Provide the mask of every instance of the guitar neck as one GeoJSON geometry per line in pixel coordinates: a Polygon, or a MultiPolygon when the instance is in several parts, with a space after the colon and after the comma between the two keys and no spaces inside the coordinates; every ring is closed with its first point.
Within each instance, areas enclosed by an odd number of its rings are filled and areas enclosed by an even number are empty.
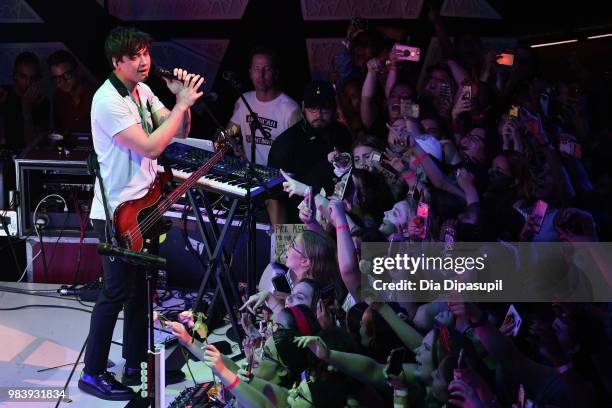
{"type": "Polygon", "coordinates": [[[165,204],[168,208],[178,201],[178,199],[184,195],[190,188],[194,186],[201,177],[209,171],[212,167],[216,165],[230,148],[228,145],[223,145],[209,160],[195,171],[178,187],[168,195],[167,200],[165,204]]]}

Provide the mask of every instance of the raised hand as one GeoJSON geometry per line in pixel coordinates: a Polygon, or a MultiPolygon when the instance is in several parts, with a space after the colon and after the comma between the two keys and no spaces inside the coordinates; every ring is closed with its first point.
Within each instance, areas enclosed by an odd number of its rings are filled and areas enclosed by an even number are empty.
{"type": "Polygon", "coordinates": [[[222,360],[221,354],[218,349],[214,345],[206,344],[204,348],[204,360],[205,364],[211,368],[216,375],[217,375],[225,369],[225,366],[222,360]]]}
{"type": "Polygon", "coordinates": [[[182,344],[188,344],[192,342],[192,336],[188,332],[182,323],[170,321],[166,323],[171,330],[173,335],[177,337],[182,344]]]}
{"type": "Polygon", "coordinates": [[[320,337],[316,336],[301,336],[294,338],[294,343],[296,343],[298,347],[303,348],[308,347],[318,358],[322,360],[326,360],[329,358],[330,354],[329,350],[325,342],[320,337]]]}
{"type": "Polygon", "coordinates": [[[294,179],[281,169],[280,171],[286,181],[282,183],[283,187],[283,191],[289,193],[289,197],[292,197],[294,195],[298,195],[304,197],[310,192],[311,188],[305,184],[298,181],[294,179]]]}
{"type": "Polygon", "coordinates": [[[250,296],[248,300],[241,306],[239,310],[242,311],[246,309],[250,311],[251,313],[255,314],[254,310],[255,310],[264,304],[270,293],[267,291],[262,291],[250,296]]]}
{"type": "Polygon", "coordinates": [[[168,88],[177,98],[177,104],[182,104],[187,108],[191,107],[203,94],[203,92],[198,92],[198,90],[205,80],[202,76],[195,74],[191,74],[184,70],[176,67],[173,72],[175,76],[175,79],[164,78],[168,88]]]}

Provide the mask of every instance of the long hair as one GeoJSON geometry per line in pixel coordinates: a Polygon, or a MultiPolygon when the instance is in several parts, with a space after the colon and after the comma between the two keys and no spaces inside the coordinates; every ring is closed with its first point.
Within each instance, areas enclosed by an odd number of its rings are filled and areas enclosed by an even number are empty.
{"type": "Polygon", "coordinates": [[[332,284],[338,284],[338,280],[340,276],[339,268],[336,253],[336,247],[333,241],[329,238],[314,231],[306,230],[302,233],[302,237],[304,244],[304,249],[306,257],[310,260],[310,268],[308,272],[310,277],[322,286],[332,284]]]}
{"type": "Polygon", "coordinates": [[[499,155],[505,158],[508,162],[511,174],[517,181],[517,190],[519,198],[522,198],[528,200],[533,197],[535,188],[535,181],[529,167],[528,162],[525,156],[515,151],[506,150],[499,153],[499,155]]]}

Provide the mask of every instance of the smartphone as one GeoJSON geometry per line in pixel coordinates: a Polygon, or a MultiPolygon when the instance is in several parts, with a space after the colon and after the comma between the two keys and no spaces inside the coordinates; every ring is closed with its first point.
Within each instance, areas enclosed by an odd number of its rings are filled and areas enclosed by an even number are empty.
{"type": "Polygon", "coordinates": [[[514,61],[514,56],[513,54],[505,53],[501,53],[497,59],[497,64],[505,66],[512,66],[514,61]]]}
{"type": "Polygon", "coordinates": [[[429,210],[429,205],[423,202],[419,202],[416,213],[417,218],[422,220],[422,224],[421,225],[423,226],[419,235],[420,240],[421,239],[425,239],[426,234],[427,230],[429,210]]]}
{"type": "Polygon", "coordinates": [[[285,293],[291,293],[291,288],[289,283],[285,274],[281,274],[272,278],[272,283],[274,287],[275,291],[285,293]]]}
{"type": "Polygon", "coordinates": [[[512,303],[509,308],[505,317],[502,325],[513,323],[513,328],[512,333],[513,337],[516,337],[519,331],[522,321],[521,317],[512,303]]]}
{"type": "Polygon", "coordinates": [[[417,47],[413,47],[406,45],[397,44],[394,48],[396,53],[397,60],[402,61],[409,61],[418,62],[420,59],[420,49],[417,47]]]}
{"type": "Polygon", "coordinates": [[[449,83],[447,82],[443,82],[440,86],[440,97],[448,99],[452,98],[451,97],[451,88],[449,83]]]}
{"type": "Polygon", "coordinates": [[[464,84],[462,87],[462,100],[468,100],[468,101],[472,99],[472,88],[470,84],[464,84]]]}
{"type": "Polygon", "coordinates": [[[453,250],[454,248],[456,230],[452,226],[448,226],[445,228],[443,240],[444,240],[444,248],[445,252],[449,252],[453,250]]]}
{"type": "Polygon", "coordinates": [[[380,163],[382,158],[382,154],[378,151],[372,151],[370,157],[371,164],[372,163],[380,163]]]}
{"type": "Polygon", "coordinates": [[[389,360],[389,364],[388,373],[398,377],[402,370],[403,361],[405,357],[406,349],[402,347],[391,350],[389,360]]]}
{"type": "Polygon", "coordinates": [[[566,134],[559,134],[559,152],[566,154],[571,157],[575,158],[580,159],[582,155],[581,149],[581,145],[575,142],[571,136],[566,134]]]}
{"type": "Polygon", "coordinates": [[[459,352],[457,363],[457,368],[460,369],[466,368],[465,363],[464,353],[464,349],[462,347],[459,352]]]}
{"type": "Polygon", "coordinates": [[[508,112],[508,116],[512,118],[518,118],[519,114],[519,107],[515,105],[512,105],[509,110],[508,112]]]}
{"type": "Polygon", "coordinates": [[[400,103],[400,116],[406,118],[411,118],[418,119],[420,114],[420,109],[418,104],[413,103],[406,99],[402,99],[400,103]]]}
{"type": "MultiPolygon", "coordinates": [[[[531,213],[526,222],[523,228],[523,230],[529,227],[530,220],[533,220],[534,223],[533,228],[534,234],[539,233],[547,210],[548,204],[542,200],[538,200],[534,206],[531,213]]],[[[523,233],[520,234],[523,235],[523,233]]]]}

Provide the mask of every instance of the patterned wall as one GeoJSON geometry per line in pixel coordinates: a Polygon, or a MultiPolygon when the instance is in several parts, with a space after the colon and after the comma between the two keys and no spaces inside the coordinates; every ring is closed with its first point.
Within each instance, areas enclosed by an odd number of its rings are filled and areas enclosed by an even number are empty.
{"type": "MultiPolygon", "coordinates": [[[[248,0],[132,0],[128,1],[124,0],[108,0],[109,10],[110,14],[125,21],[152,20],[196,20],[241,19],[248,3],[248,0]]],[[[103,5],[103,0],[97,0],[99,4],[103,5]]]]}
{"type": "Polygon", "coordinates": [[[348,20],[357,16],[370,19],[417,19],[420,15],[423,4],[423,0],[301,0],[302,13],[304,20],[348,20]]]}
{"type": "Polygon", "coordinates": [[[2,0],[0,3],[0,23],[39,23],[43,21],[32,9],[25,0],[2,0]]]}
{"type": "Polygon", "coordinates": [[[174,39],[166,42],[153,42],[151,53],[155,64],[170,69],[174,67],[180,67],[186,69],[190,72],[195,72],[203,75],[207,79],[204,86],[207,92],[212,88],[213,82],[228,45],[229,40],[178,39],[174,39]]]}

